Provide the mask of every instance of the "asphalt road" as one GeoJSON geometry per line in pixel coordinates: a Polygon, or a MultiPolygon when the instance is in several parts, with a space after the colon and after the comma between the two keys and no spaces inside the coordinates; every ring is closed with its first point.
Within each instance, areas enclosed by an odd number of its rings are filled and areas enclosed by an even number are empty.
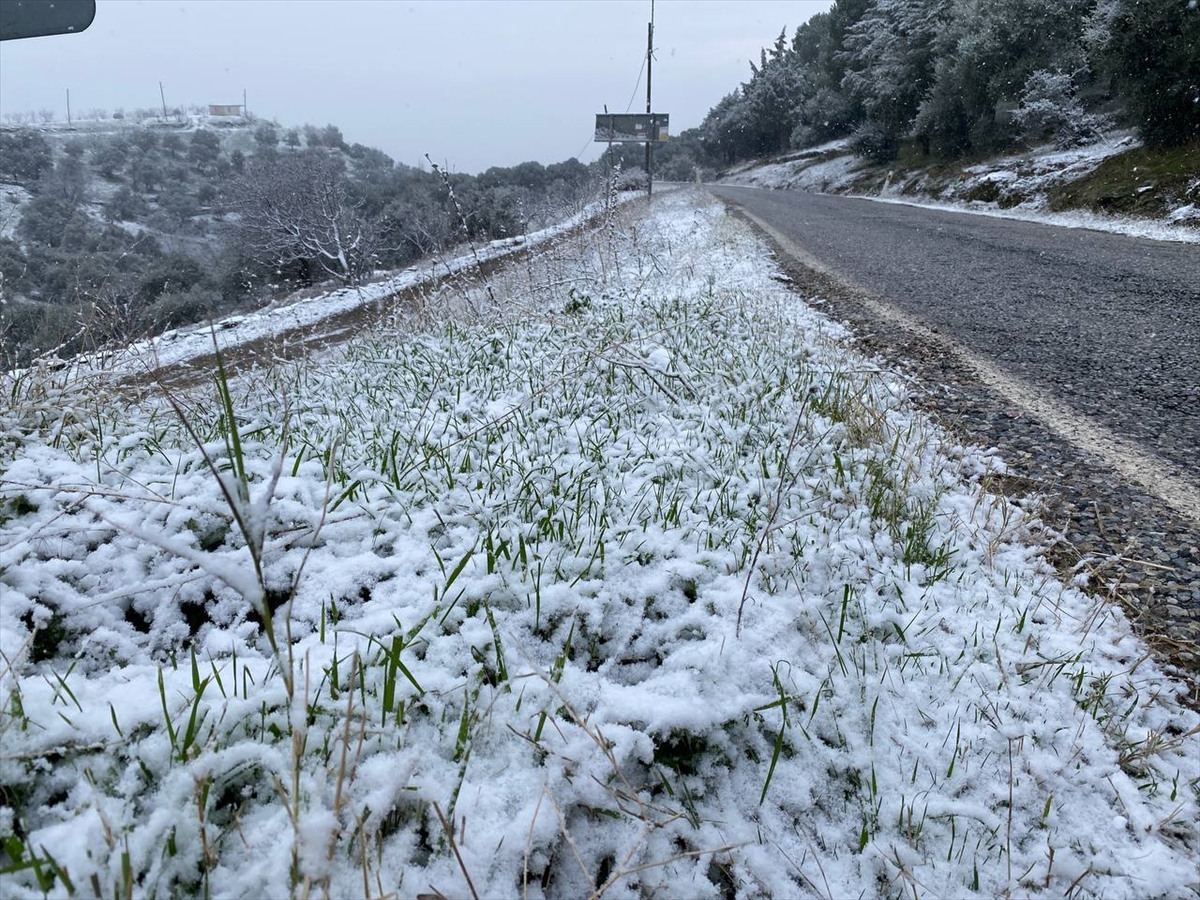
{"type": "Polygon", "coordinates": [[[1084,230],[800,192],[713,186],[711,192],[740,206],[799,246],[824,266],[995,364],[999,369],[1093,421],[1164,460],[1166,471],[1200,487],[1200,245],[1155,241],[1084,230]]]}

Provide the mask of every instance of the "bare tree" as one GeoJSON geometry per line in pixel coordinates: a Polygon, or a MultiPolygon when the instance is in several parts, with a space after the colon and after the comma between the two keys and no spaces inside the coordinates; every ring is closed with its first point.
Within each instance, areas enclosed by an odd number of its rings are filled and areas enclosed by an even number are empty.
{"type": "Polygon", "coordinates": [[[413,257],[423,257],[443,248],[456,232],[447,211],[438,204],[431,191],[413,190],[391,201],[380,214],[380,227],[390,243],[407,248],[407,255],[413,257]]]}
{"type": "Polygon", "coordinates": [[[244,244],[260,261],[274,264],[296,260],[314,260],[329,274],[348,284],[356,284],[372,270],[378,245],[376,231],[361,213],[361,205],[350,202],[344,172],[336,161],[320,153],[287,154],[271,162],[248,165],[245,174],[234,182],[230,194],[230,204],[239,215],[239,227],[244,244]]]}

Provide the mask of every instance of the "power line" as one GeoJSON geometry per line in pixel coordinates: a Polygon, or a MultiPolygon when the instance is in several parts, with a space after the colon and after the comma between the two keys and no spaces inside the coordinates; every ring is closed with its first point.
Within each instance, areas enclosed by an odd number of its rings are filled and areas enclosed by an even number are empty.
{"type": "Polygon", "coordinates": [[[594,141],[594,134],[590,137],[587,140],[574,157],[575,159],[579,159],[587,148],[589,144],[594,141]]]}
{"type": "Polygon", "coordinates": [[[627,106],[626,113],[629,113],[640,86],[641,79],[646,67],[647,57],[644,55],[636,83],[627,106]]]}
{"type": "MultiPolygon", "coordinates": [[[[650,53],[649,49],[647,54],[643,57],[635,85],[626,108],[626,115],[630,112],[632,105],[640,87],[642,77],[645,72],[650,53]]],[[[576,155],[577,159],[586,150],[587,144],[593,142],[590,138],[576,155]]],[[[651,21],[653,21],[653,0],[651,6],[651,21]]]]}

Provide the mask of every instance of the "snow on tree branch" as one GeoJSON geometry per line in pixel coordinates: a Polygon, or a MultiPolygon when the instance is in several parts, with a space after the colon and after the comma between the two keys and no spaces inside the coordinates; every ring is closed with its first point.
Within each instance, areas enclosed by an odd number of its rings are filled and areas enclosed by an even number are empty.
{"type": "Polygon", "coordinates": [[[270,162],[253,166],[231,186],[231,202],[239,214],[239,227],[242,239],[249,252],[264,262],[280,263],[303,259],[313,261],[329,274],[348,284],[356,284],[372,270],[378,245],[376,231],[362,214],[361,203],[352,202],[347,192],[347,181],[341,164],[330,156],[315,152],[282,156],[270,162]]]}

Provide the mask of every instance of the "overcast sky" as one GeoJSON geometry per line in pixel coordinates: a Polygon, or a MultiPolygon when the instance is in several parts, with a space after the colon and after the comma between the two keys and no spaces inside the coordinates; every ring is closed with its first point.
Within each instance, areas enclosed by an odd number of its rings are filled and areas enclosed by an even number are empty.
{"type": "MultiPolygon", "coordinates": [[[[645,112],[645,80],[633,95],[645,51],[650,0],[149,0],[97,0],[97,18],[85,33],[0,43],[0,116],[49,108],[65,120],[65,90],[70,89],[73,115],[89,110],[158,106],[160,79],[169,105],[240,103],[245,88],[250,112],[289,125],[334,123],[349,141],[379,147],[398,161],[415,165],[425,152],[465,173],[534,159],[547,163],[577,156],[587,162],[598,154],[590,141],[595,112],[615,111],[645,112]]],[[[655,111],[670,113],[673,133],[697,125],[714,104],[750,76],[748,62],[786,26],[790,38],[799,24],[831,6],[831,0],[656,0],[653,81],[655,111]]]]}

